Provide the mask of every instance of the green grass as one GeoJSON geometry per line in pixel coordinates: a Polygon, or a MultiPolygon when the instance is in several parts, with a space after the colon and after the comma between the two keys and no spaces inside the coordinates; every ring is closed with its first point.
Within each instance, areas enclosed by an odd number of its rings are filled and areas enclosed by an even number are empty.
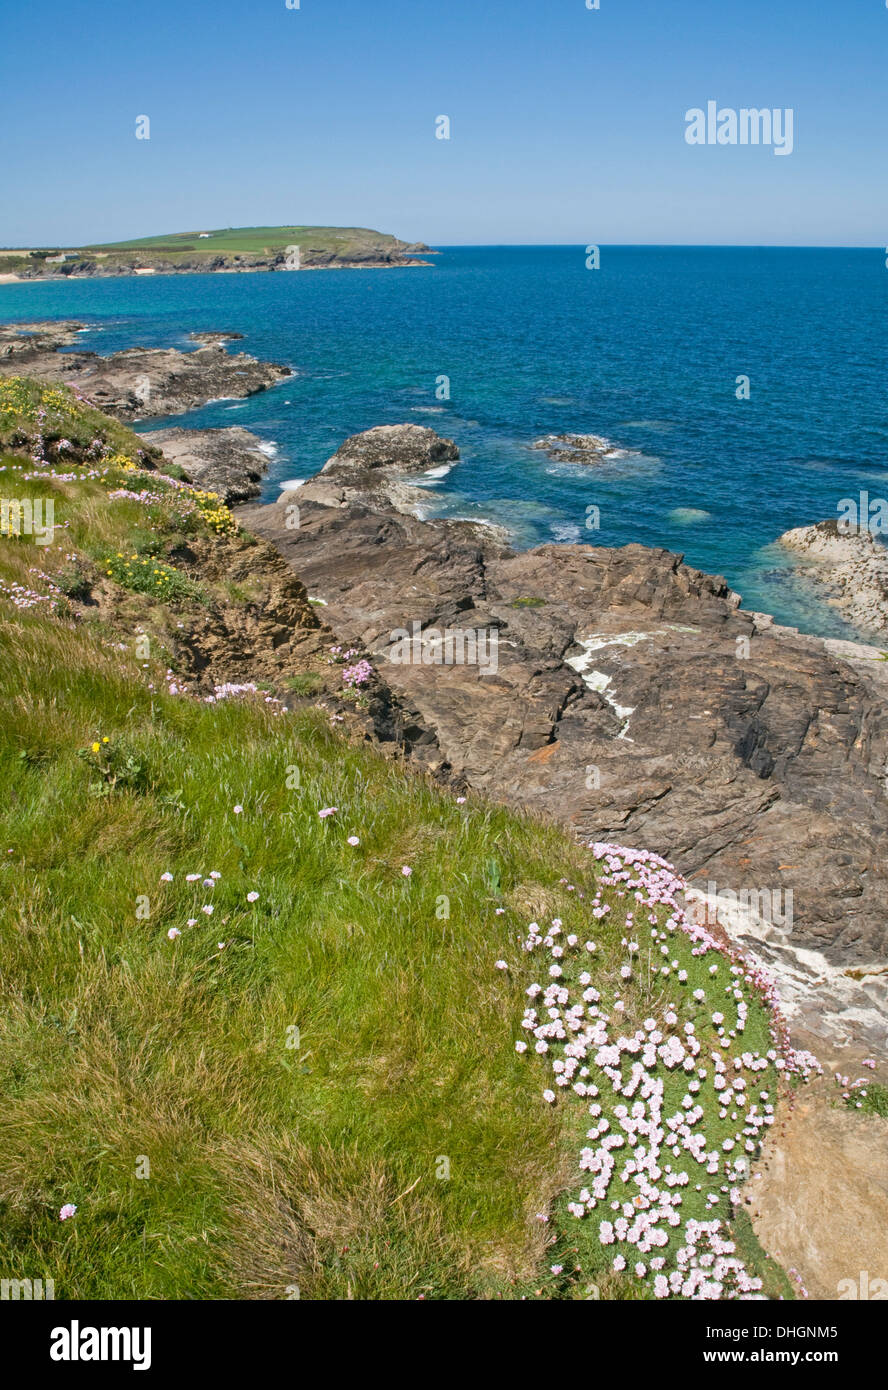
{"type": "MultiPolygon", "coordinates": [[[[600,1212],[576,1222],[565,1208],[587,1176],[576,1166],[589,1122],[588,1103],[569,1090],[551,1107],[540,1098],[549,1077],[540,1059],[514,1050],[538,961],[519,948],[530,922],[558,919],[586,940],[599,865],[558,829],[471,798],[466,804],[335,730],[324,710],[279,713],[260,696],[214,703],[164,693],[165,651],[143,661],[133,637],[188,611],[194,597],[145,595],[101,572],[100,556],[164,554],[184,524],[205,545],[213,540],[212,520],[178,491],[121,464],[80,470],[77,481],[24,482],[20,458],[5,459],[4,495],[54,495],[57,544],[38,549],[30,538],[0,539],[0,990],[0,1269],[6,1277],[53,1277],[60,1298],[335,1298],[650,1298],[648,1284],[615,1272],[597,1234],[600,1212]],[[17,609],[9,599],[13,583],[58,597],[17,609]],[[70,607],[87,585],[103,593],[97,612],[70,607]],[[148,500],[108,497],[120,482],[148,500]],[[57,1219],[64,1203],[78,1206],[71,1221],[57,1219]]],[[[627,898],[605,887],[611,914],[596,925],[595,983],[608,1010],[622,996],[627,1030],[672,1004],[710,1050],[722,1045],[692,989],[724,990],[729,965],[717,951],[695,956],[681,932],[668,945],[690,977],[684,985],[640,967],[624,982],[627,898]]],[[[723,1055],[769,1047],[768,1016],[756,993],[742,982],[750,1018],[723,1055]]],[[[741,1222],[737,1239],[771,1294],[792,1293],[741,1222]]],[[[737,1127],[719,1117],[716,1096],[704,1087],[702,1129],[711,1148],[737,1127]]],[[[732,1216],[726,1196],[708,1213],[691,1190],[682,1215],[732,1216]]],[[[682,1079],[664,1072],[670,1106],[680,1104],[682,1079]]],[[[772,1066],[755,1083],[777,1097],[772,1066]]],[[[631,1183],[615,1179],[611,1197],[631,1198],[631,1183]]]]}
{"type": "Polygon", "coordinates": [[[324,687],[324,677],[318,673],[306,672],[285,680],[285,688],[298,697],[306,698],[318,694],[324,687]]]}
{"type": "Polygon", "coordinates": [[[135,463],[158,456],[158,451],[149,448],[130,430],[78,398],[69,387],[58,385],[49,386],[25,377],[0,378],[0,451],[38,451],[54,464],[81,463],[114,457],[122,464],[135,463]]]}
{"type": "Polygon", "coordinates": [[[312,247],[332,250],[344,245],[395,240],[390,236],[368,229],[294,225],[219,229],[199,228],[193,232],[169,234],[114,243],[96,244],[81,249],[85,251],[122,251],[135,249],[160,250],[164,252],[197,251],[259,254],[271,250],[281,250],[290,244],[310,243],[312,247]],[[209,239],[201,240],[199,232],[210,232],[209,239]]]}
{"type": "Polygon", "coordinates": [[[855,1083],[848,1092],[847,1099],[843,1099],[843,1104],[848,1108],[866,1114],[876,1115],[888,1119],[888,1088],[874,1081],[868,1081],[855,1083]]]}

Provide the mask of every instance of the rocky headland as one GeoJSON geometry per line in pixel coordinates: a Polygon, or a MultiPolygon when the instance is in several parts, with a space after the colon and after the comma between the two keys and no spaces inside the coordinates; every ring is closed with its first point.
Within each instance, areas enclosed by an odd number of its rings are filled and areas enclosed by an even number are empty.
{"type": "Polygon", "coordinates": [[[864,634],[870,634],[881,642],[888,642],[888,547],[867,529],[845,529],[835,520],[826,520],[813,525],[793,529],[782,534],[778,542],[799,557],[799,574],[818,589],[827,602],[839,609],[848,622],[864,634]]]}
{"type": "Polygon", "coordinates": [[[423,242],[408,243],[396,237],[370,229],[325,227],[233,228],[205,232],[179,233],[125,243],[96,244],[83,247],[4,251],[0,260],[0,281],[99,278],[128,275],[269,272],[343,268],[398,268],[433,264],[420,257],[436,254],[423,242]]]}
{"type": "Polygon", "coordinates": [[[671,859],[696,886],[701,911],[721,913],[735,936],[773,970],[799,1037],[866,1047],[884,1043],[888,1003],[886,892],[888,885],[888,667],[869,649],[807,637],[744,609],[724,580],[685,566],[681,556],[635,544],[616,549],[548,544],[519,554],[475,523],[416,519],[404,505],[403,488],[453,455],[453,444],[413,425],[369,431],[348,441],[315,479],[271,505],[243,508],[239,519],[275,544],[312,593],[325,600],[324,618],[343,641],[366,650],[395,700],[398,740],[435,776],[563,822],[582,838],[642,845],[671,859]],[[441,638],[448,630],[486,634],[485,664],[445,659],[441,638]],[[404,659],[404,633],[417,638],[413,658],[404,659]],[[495,633],[496,665],[488,658],[495,633]]]}

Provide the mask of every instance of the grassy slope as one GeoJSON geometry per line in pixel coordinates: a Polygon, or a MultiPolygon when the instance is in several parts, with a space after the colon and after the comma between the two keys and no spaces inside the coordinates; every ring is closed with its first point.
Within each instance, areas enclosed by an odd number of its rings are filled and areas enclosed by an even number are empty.
{"type": "Polygon", "coordinates": [[[352,228],[297,226],[216,229],[203,228],[191,233],[178,233],[131,240],[123,242],[91,245],[90,250],[108,251],[175,246],[182,241],[184,249],[241,252],[258,254],[270,250],[282,250],[287,246],[307,239],[313,247],[336,249],[343,242],[349,244],[394,242],[395,237],[370,229],[352,228]],[[209,231],[211,246],[203,246],[199,238],[199,231],[209,231]]]}
{"type": "MultiPolygon", "coordinates": [[[[150,527],[163,548],[169,511],[106,496],[124,466],[117,435],[93,478],[26,480],[21,454],[3,459],[2,496],[54,496],[57,523],[69,523],[48,549],[26,538],[0,539],[0,767],[5,793],[0,832],[0,1268],[11,1277],[54,1277],[57,1297],[309,1297],[651,1297],[650,1281],[615,1273],[597,1235],[602,1210],[577,1222],[564,1209],[588,1176],[577,1169],[589,1104],[569,1090],[548,1106],[539,1094],[551,1079],[540,1058],[515,1052],[528,986],[543,967],[520,947],[531,919],[589,936],[589,903],[602,867],[557,830],[471,799],[465,805],[341,735],[321,709],[280,711],[259,698],[210,704],[165,692],[164,666],[136,655],[134,626],[150,626],[158,598],[121,589],[120,619],[31,600],[15,608],[3,585],[51,594],[50,579],[75,566],[88,573],[112,546],[127,554],[150,527]],[[219,873],[213,889],[185,877],[219,873]],[[79,1210],[63,1224],[57,1213],[69,1201],[79,1210]]],[[[728,965],[714,950],[695,957],[684,934],[671,935],[668,954],[690,973],[686,985],[644,966],[622,981],[629,896],[620,885],[599,889],[612,911],[595,925],[594,980],[608,1014],[617,995],[625,1001],[624,1031],[673,1004],[710,1050],[720,1041],[691,990],[724,986],[728,965]]],[[[768,1047],[768,1017],[756,994],[740,983],[750,1005],[746,1032],[722,1051],[768,1047]]],[[[58,390],[49,405],[53,434],[75,435],[85,409],[58,390]]],[[[7,387],[0,437],[21,439],[36,427],[26,410],[11,424],[9,400],[33,400],[26,388],[7,387]]],[[[771,1293],[790,1293],[783,1275],[762,1259],[746,1222],[742,1246],[771,1293]]],[[[703,1087],[707,1148],[735,1130],[703,1087]]],[[[729,1217],[717,1179],[712,1213],[690,1184],[683,1215],[729,1217]]],[[[660,1067],[672,1105],[681,1103],[682,1080],[660,1067]]],[[[124,473],[128,488],[163,487],[162,479],[124,473]]],[[[755,1081],[775,1099],[776,1074],[770,1065],[755,1081]]],[[[630,1201],[636,1188],[616,1178],[610,1196],[630,1201]]],[[[608,1084],[595,1068],[606,1113],[614,1117],[608,1084]]]]}

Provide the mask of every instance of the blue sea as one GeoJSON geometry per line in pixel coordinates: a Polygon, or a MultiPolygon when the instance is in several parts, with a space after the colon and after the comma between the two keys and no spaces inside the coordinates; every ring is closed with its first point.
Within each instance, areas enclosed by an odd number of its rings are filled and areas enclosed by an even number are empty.
{"type": "Polygon", "coordinates": [[[293,366],[297,377],[247,401],[219,401],[191,414],[144,425],[245,426],[274,446],[264,497],[274,499],[281,482],[313,475],[347,435],[374,425],[410,421],[430,426],[458,442],[462,459],[446,476],[427,480],[428,514],[488,519],[511,528],[516,546],[579,541],[616,547],[634,541],[682,552],[688,563],[725,576],[748,606],[820,635],[853,636],[830,609],[810,598],[773,540],[790,527],[836,516],[841,498],[888,495],[888,273],[883,250],[602,247],[600,270],[587,270],[585,247],[442,247],[431,268],[263,274],[145,277],[0,285],[0,320],[76,317],[91,327],[81,344],[104,353],[135,345],[192,347],[186,335],[195,330],[237,330],[246,340],[231,347],[293,366]],[[563,432],[594,433],[613,441],[612,455],[599,468],[556,462],[529,446],[542,435],[563,432]],[[749,377],[749,400],[737,399],[740,376],[749,377]]]}

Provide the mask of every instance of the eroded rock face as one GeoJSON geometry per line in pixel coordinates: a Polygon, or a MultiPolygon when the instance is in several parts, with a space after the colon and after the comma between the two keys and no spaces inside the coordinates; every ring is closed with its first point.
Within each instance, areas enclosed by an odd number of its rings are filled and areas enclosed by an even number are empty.
{"type": "Polygon", "coordinates": [[[6,352],[0,356],[0,374],[24,374],[39,379],[75,385],[96,407],[124,421],[183,413],[218,398],[241,398],[265,389],[293,374],[287,367],[261,362],[246,353],[229,354],[217,334],[214,342],[188,353],[173,349],[130,349],[105,357],[93,352],[59,353],[56,348],[71,341],[77,325],[37,325],[42,331],[28,336],[20,324],[0,345],[6,352]]]}
{"type": "Polygon", "coordinates": [[[836,606],[854,627],[882,641],[888,641],[888,547],[867,530],[845,531],[834,519],[809,526],[792,529],[781,536],[778,541],[801,558],[800,574],[825,591],[826,600],[836,606]]]}
{"type": "Polygon", "coordinates": [[[750,915],[747,944],[787,983],[808,1028],[885,1042],[888,860],[888,665],[859,654],[853,664],[827,645],[742,610],[724,580],[689,568],[677,555],[636,545],[614,549],[551,545],[516,554],[463,523],[416,520],[382,504],[322,505],[310,498],[307,486],[274,506],[246,509],[243,523],[276,543],[312,593],[327,601],[324,617],[343,640],[366,647],[401,708],[400,734],[420,763],[510,804],[556,817],[582,837],[643,846],[667,856],[693,883],[777,904],[781,911],[761,921],[750,915]],[[472,649],[476,662],[447,657],[446,631],[485,635],[472,649]],[[286,502],[300,503],[300,529],[284,526],[286,502]],[[820,1017],[816,1005],[818,982],[829,985],[820,1017]],[[776,920],[793,894],[790,927],[776,920]],[[426,630],[437,629],[441,641],[423,644],[426,630]]]}
{"type": "Polygon", "coordinates": [[[268,457],[258,436],[237,426],[219,429],[193,430],[174,428],[146,432],[139,437],[161,450],[166,459],[182,468],[190,482],[203,489],[217,492],[222,500],[229,504],[250,500],[260,494],[261,482],[268,465],[268,457]]]}

